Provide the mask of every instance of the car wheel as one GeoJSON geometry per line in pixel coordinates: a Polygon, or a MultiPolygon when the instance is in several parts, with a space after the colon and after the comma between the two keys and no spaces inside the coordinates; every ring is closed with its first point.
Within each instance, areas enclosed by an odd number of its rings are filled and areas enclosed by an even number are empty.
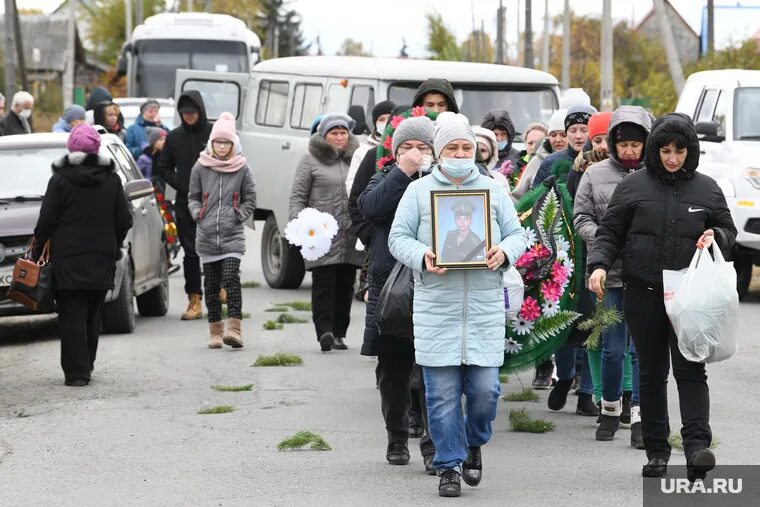
{"type": "Polygon", "coordinates": [[[753,268],[752,258],[749,256],[737,255],[734,261],[734,265],[737,275],[737,292],[740,300],[743,300],[747,295],[751,281],[753,268]]]}
{"type": "Polygon", "coordinates": [[[263,229],[261,249],[261,258],[264,277],[269,286],[273,288],[294,289],[300,286],[305,274],[305,269],[302,256],[297,248],[291,245],[287,241],[280,233],[274,216],[270,214],[267,218],[263,229]]]}
{"type": "Polygon", "coordinates": [[[130,262],[127,260],[124,274],[121,281],[118,299],[104,305],[103,314],[103,329],[104,333],[127,334],[134,332],[136,320],[134,306],[134,294],[133,279],[130,262]]]}
{"type": "Polygon", "coordinates": [[[143,294],[136,297],[138,311],[141,316],[146,317],[158,317],[166,315],[169,307],[169,280],[168,265],[166,249],[162,247],[161,260],[161,271],[160,275],[161,283],[143,294]]]}

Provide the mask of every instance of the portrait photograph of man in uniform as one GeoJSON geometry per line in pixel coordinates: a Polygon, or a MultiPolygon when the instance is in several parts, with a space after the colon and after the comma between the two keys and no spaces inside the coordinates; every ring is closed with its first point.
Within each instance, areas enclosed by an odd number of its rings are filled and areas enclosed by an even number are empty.
{"type": "Polygon", "coordinates": [[[480,264],[485,262],[487,249],[486,234],[486,224],[484,218],[485,199],[481,196],[439,195],[436,209],[438,214],[436,228],[437,264],[464,263],[480,264]]]}

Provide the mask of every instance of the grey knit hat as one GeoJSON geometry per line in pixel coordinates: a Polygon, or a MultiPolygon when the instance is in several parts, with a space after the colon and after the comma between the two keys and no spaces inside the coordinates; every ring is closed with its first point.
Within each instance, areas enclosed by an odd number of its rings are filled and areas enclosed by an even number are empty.
{"type": "Polygon", "coordinates": [[[404,142],[412,140],[419,141],[424,143],[432,148],[434,144],[435,129],[431,120],[426,116],[414,117],[403,120],[394,131],[392,141],[392,153],[395,156],[398,149],[404,142]]]}
{"type": "Polygon", "coordinates": [[[319,124],[317,131],[323,139],[329,131],[337,127],[341,127],[347,130],[350,134],[355,126],[355,121],[348,115],[341,113],[331,113],[324,115],[319,124]]]}
{"type": "Polygon", "coordinates": [[[477,145],[476,137],[468,119],[465,115],[450,113],[441,113],[437,119],[437,128],[434,143],[434,151],[436,158],[440,158],[440,154],[445,146],[452,141],[459,139],[463,139],[471,142],[475,148],[477,145]]]}

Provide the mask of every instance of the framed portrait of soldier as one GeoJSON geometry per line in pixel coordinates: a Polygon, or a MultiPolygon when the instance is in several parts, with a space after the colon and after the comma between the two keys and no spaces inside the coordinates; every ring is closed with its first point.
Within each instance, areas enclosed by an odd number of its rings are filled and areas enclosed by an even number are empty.
{"type": "Polygon", "coordinates": [[[435,255],[435,265],[449,269],[476,269],[487,268],[486,253],[491,247],[491,238],[490,195],[488,190],[431,190],[432,236],[433,251],[435,255]]]}

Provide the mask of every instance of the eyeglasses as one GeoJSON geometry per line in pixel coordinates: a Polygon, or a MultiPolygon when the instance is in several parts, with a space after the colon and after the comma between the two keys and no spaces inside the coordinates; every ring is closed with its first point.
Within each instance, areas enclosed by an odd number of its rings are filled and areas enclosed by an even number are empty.
{"type": "Polygon", "coordinates": [[[214,140],[212,143],[213,145],[221,147],[228,147],[232,146],[233,143],[229,141],[221,140],[214,140]]]}

